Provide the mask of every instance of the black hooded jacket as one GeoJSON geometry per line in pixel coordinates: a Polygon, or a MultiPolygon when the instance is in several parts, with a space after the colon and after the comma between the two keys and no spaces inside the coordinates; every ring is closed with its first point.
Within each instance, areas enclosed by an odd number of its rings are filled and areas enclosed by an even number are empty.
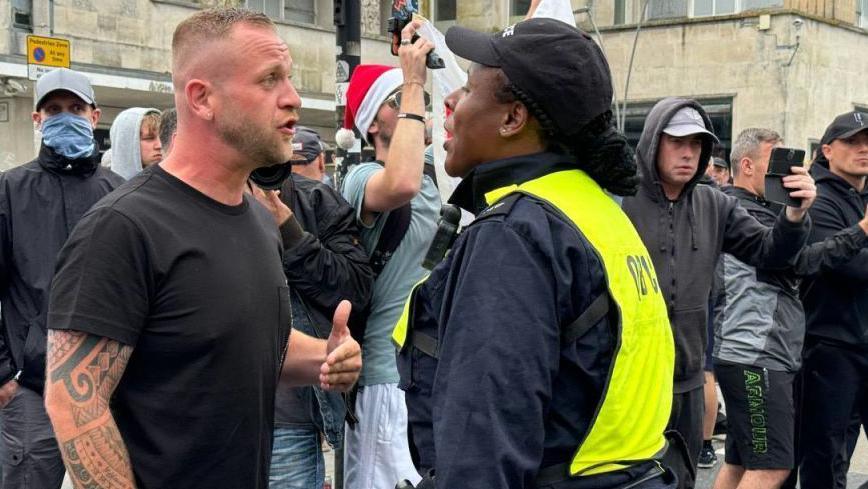
{"type": "Polygon", "coordinates": [[[92,205],[124,182],[123,178],[99,165],[100,154],[96,147],[91,155],[74,160],[63,157],[43,144],[37,159],[0,174],[0,299],[3,325],[0,329],[0,385],[4,384],[20,370],[19,383],[41,393],[44,383],[46,343],[46,322],[50,285],[54,274],[57,255],[72,230],[82,216],[92,205]]]}
{"type": "Polygon", "coordinates": [[[364,310],[370,301],[373,279],[368,257],[358,238],[359,232],[353,208],[331,187],[294,173],[284,184],[281,190],[281,199],[293,212],[293,217],[280,228],[284,244],[284,271],[290,285],[298,291],[308,308],[318,331],[310,332],[320,338],[327,338],[331,331],[333,314],[341,300],[349,300],[354,310],[364,310]]]}
{"type": "MultiPolygon", "coordinates": [[[[704,117],[706,127],[711,127],[711,121],[696,101],[668,97],[657,104],[648,116],[637,149],[637,154],[641,183],[636,196],[624,198],[623,206],[649,251],[666,300],[676,346],[674,389],[676,394],[686,392],[704,385],[703,367],[707,342],[707,328],[709,295],[718,258],[723,250],[749,265],[772,269],[786,268],[792,263],[807,240],[810,227],[808,219],[801,223],[790,223],[781,212],[773,228],[768,228],[760,223],[739,205],[738,200],[710,186],[698,184],[706,169],[701,165],[677,199],[669,200],[663,191],[657,169],[657,153],[662,132],[674,114],[683,107],[693,107],[704,117]]],[[[712,151],[712,141],[705,140],[699,161],[707,161],[712,151]]]]}
{"type": "MultiPolygon", "coordinates": [[[[806,315],[807,337],[868,349],[868,250],[864,249],[848,262],[842,265],[825,267],[821,273],[802,284],[802,298],[806,315]]],[[[829,170],[827,162],[821,158],[810,167],[817,186],[817,199],[809,211],[814,226],[810,238],[811,242],[821,241],[843,229],[853,226],[864,216],[868,198],[868,188],[858,191],[841,178],[829,170]]]]}

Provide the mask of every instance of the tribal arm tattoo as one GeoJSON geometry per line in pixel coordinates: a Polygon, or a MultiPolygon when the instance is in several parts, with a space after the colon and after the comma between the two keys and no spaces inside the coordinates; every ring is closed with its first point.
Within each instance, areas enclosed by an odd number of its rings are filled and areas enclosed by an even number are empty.
{"type": "Polygon", "coordinates": [[[133,348],[110,339],[75,331],[48,330],[48,336],[45,399],[46,407],[59,444],[65,465],[76,489],[135,489],[135,483],[128,452],[109,408],[109,400],[125,369],[133,348]]]}

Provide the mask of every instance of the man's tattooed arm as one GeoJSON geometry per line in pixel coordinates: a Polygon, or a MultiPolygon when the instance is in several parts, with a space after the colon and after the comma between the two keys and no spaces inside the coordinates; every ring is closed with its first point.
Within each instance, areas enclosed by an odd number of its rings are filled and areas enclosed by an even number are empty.
{"type": "Polygon", "coordinates": [[[133,489],[135,484],[128,452],[109,409],[109,400],[125,369],[133,348],[110,339],[74,331],[48,330],[45,403],[67,469],[76,489],[133,489]]]}

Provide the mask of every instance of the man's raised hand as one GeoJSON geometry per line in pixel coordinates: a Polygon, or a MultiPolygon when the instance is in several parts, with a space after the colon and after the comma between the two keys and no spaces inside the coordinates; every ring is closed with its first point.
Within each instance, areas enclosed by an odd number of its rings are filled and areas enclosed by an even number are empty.
{"type": "Polygon", "coordinates": [[[351,337],[348,325],[348,321],[351,309],[350,301],[343,300],[338,306],[334,314],[332,331],[327,341],[327,358],[320,369],[320,384],[323,389],[344,392],[349,390],[358,379],[362,365],[360,345],[351,337]]]}

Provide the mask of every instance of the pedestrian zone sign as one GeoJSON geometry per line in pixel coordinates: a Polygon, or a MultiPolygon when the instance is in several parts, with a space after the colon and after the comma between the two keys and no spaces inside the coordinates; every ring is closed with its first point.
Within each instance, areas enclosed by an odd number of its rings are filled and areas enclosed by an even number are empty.
{"type": "Polygon", "coordinates": [[[70,68],[70,41],[66,39],[29,35],[27,35],[28,78],[36,81],[39,77],[55,68],[70,68]]]}

